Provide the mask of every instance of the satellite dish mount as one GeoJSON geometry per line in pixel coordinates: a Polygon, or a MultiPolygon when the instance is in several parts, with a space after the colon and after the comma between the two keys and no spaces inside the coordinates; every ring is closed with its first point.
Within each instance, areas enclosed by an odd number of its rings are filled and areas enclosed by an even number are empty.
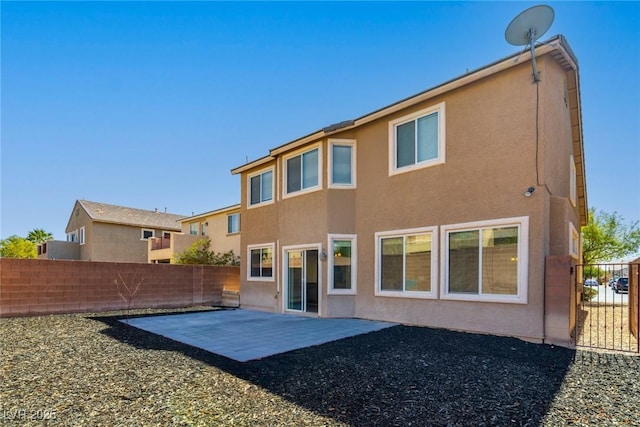
{"type": "Polygon", "coordinates": [[[544,5],[538,5],[525,10],[516,16],[509,24],[505,32],[505,38],[508,43],[517,46],[526,46],[525,50],[530,49],[534,83],[538,83],[540,80],[535,57],[535,47],[536,41],[546,33],[550,27],[554,19],[554,11],[550,6],[544,5]]]}

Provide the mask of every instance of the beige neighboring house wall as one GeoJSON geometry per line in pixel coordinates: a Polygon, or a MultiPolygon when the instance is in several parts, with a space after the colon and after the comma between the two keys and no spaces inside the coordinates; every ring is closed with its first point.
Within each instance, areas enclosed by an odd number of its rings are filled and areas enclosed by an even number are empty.
{"type": "Polygon", "coordinates": [[[270,150],[269,155],[231,171],[241,176],[242,256],[240,297],[242,307],[276,312],[327,317],[354,317],[518,337],[537,342],[545,340],[545,257],[572,254],[577,262],[580,256],[579,236],[570,233],[586,223],[587,209],[577,62],[564,38],[559,35],[535,50],[542,82],[533,85],[530,57],[525,52],[516,63],[515,55],[351,121],[342,122],[270,150]],[[403,167],[397,147],[396,138],[400,145],[419,138],[410,123],[432,137],[425,152],[436,153],[423,162],[403,167]],[[305,185],[288,179],[289,168],[298,174],[306,162],[318,171],[318,180],[306,189],[288,193],[287,188],[305,185]],[[345,163],[334,159],[340,149],[351,153],[352,185],[334,184],[333,170],[344,171],[345,163]],[[351,277],[351,289],[344,289],[331,277],[351,277]],[[344,242],[351,247],[350,261],[342,255],[344,242]],[[528,197],[524,193],[531,187],[535,190],[528,197]]]}
{"type": "Polygon", "coordinates": [[[151,239],[148,243],[148,262],[166,263],[171,261],[175,255],[179,254],[189,248],[196,241],[203,238],[209,238],[211,242],[210,249],[216,252],[223,253],[233,250],[236,255],[240,257],[240,231],[239,227],[240,215],[240,204],[231,206],[183,218],[180,223],[181,232],[170,232],[170,237],[163,239],[163,243],[156,239],[151,239]],[[237,223],[229,218],[230,217],[237,218],[237,223]],[[233,226],[237,225],[237,231],[233,226]]]}
{"type": "Polygon", "coordinates": [[[49,259],[78,260],[80,256],[80,248],[78,243],[72,242],[54,240],[43,243],[37,245],[37,259],[49,259]]]}
{"type": "Polygon", "coordinates": [[[156,210],[152,211],[78,199],[75,204],[66,227],[67,240],[76,242],[79,248],[79,260],[118,262],[135,262],[144,263],[148,262],[147,249],[149,237],[161,235],[165,233],[179,230],[179,221],[185,216],[161,212],[156,210]]]}

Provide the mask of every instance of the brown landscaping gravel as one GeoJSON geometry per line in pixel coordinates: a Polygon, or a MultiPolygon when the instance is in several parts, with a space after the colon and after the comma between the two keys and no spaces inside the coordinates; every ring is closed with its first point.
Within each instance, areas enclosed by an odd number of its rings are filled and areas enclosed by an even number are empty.
{"type": "MultiPolygon", "coordinates": [[[[121,426],[193,425],[198,426],[232,425],[247,426],[471,426],[566,426],[640,426],[640,356],[587,352],[527,343],[514,339],[415,327],[401,326],[241,364],[128,326],[117,321],[123,312],[0,319],[1,352],[0,425],[66,425],[121,426]]],[[[152,314],[168,310],[138,310],[131,314],[152,314]]]]}

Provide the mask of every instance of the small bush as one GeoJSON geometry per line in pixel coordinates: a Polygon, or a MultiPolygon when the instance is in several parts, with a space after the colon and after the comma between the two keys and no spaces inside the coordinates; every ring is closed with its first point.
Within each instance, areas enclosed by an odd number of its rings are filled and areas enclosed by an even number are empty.
{"type": "Polygon", "coordinates": [[[585,286],[583,289],[582,297],[583,301],[589,301],[593,299],[598,293],[598,288],[594,288],[585,286]]]}

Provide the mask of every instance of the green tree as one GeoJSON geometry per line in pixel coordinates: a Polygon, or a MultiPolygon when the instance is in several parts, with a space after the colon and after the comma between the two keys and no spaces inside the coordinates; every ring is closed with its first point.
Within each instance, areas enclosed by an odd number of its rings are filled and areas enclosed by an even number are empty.
{"type": "Polygon", "coordinates": [[[54,239],[52,233],[47,232],[43,229],[32,229],[28,234],[26,239],[36,244],[40,244],[54,239]]]}
{"type": "Polygon", "coordinates": [[[36,244],[22,237],[15,235],[13,235],[5,239],[0,240],[0,257],[11,258],[37,258],[36,244]]]}
{"type": "Polygon", "coordinates": [[[173,262],[176,264],[189,264],[212,265],[239,265],[239,258],[234,254],[233,250],[222,253],[217,253],[214,251],[210,250],[211,241],[207,237],[196,241],[187,249],[183,252],[174,256],[173,262]]]}
{"type": "Polygon", "coordinates": [[[640,230],[638,220],[628,224],[624,222],[624,218],[616,212],[611,214],[603,211],[596,211],[593,207],[589,211],[589,218],[587,226],[582,228],[582,245],[583,263],[589,264],[620,259],[638,252],[640,249],[640,230]]]}

